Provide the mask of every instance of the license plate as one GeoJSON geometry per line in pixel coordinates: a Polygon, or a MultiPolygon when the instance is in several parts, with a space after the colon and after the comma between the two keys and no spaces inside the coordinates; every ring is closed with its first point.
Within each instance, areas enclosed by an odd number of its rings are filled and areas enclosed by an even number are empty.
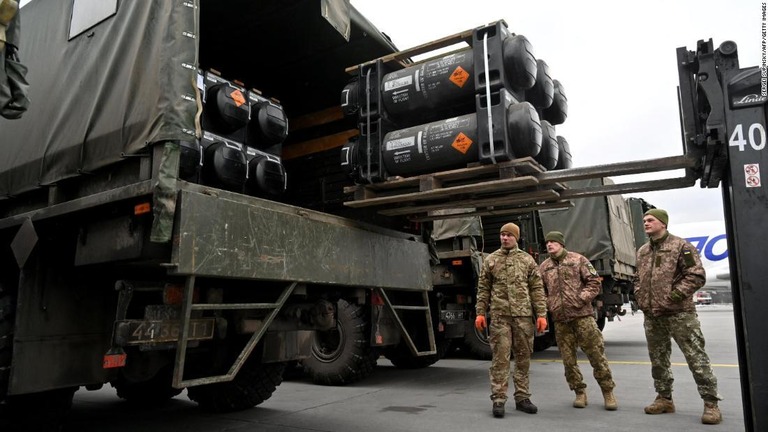
{"type": "MultiPolygon", "coordinates": [[[[181,331],[181,324],[179,321],[157,320],[127,320],[118,322],[119,333],[123,336],[123,343],[129,345],[134,345],[152,343],[173,342],[177,341],[181,331]]],[[[198,340],[213,339],[215,319],[211,318],[190,320],[189,333],[188,340],[198,340]]]]}
{"type": "Polygon", "coordinates": [[[441,321],[462,321],[467,319],[466,310],[441,310],[441,321]]]}

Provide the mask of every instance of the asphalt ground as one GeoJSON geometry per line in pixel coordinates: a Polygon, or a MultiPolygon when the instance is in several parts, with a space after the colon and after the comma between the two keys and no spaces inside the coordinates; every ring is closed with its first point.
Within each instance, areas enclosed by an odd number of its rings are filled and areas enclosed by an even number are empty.
{"type": "Polygon", "coordinates": [[[674,414],[646,415],[642,409],[655,398],[643,330],[641,314],[623,317],[621,321],[608,322],[604,331],[607,355],[614,375],[619,411],[604,411],[601,392],[591,374],[591,368],[583,355],[580,364],[588,386],[589,406],[584,409],[572,408],[573,393],[568,390],[556,346],[535,355],[531,369],[532,400],[540,408],[536,416],[515,411],[512,402],[508,403],[506,418],[492,418],[488,372],[489,362],[456,356],[444,359],[430,367],[418,370],[398,370],[382,357],[374,374],[363,382],[343,387],[317,386],[304,379],[284,382],[269,400],[251,410],[223,415],[202,412],[182,393],[165,406],[154,409],[138,409],[117,398],[114,390],[108,387],[95,391],[77,391],[65,431],[228,431],[303,432],[366,431],[375,432],[454,431],[483,432],[520,430],[543,431],[744,431],[739,370],[736,351],[733,310],[729,305],[699,306],[699,314],[709,353],[719,384],[719,390],[724,399],[720,405],[725,420],[721,425],[710,426],[699,423],[704,406],[682,355],[673,343],[674,399],[677,410],[674,414]]]}

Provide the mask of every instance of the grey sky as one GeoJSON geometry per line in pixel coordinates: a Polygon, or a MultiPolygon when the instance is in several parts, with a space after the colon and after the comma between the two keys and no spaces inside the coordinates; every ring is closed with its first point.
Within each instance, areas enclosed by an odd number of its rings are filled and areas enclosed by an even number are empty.
{"type": "MultiPolygon", "coordinates": [[[[475,0],[471,1],[352,0],[352,4],[382,31],[391,37],[398,48],[405,49],[504,18],[512,32],[526,36],[533,45],[535,55],[549,64],[553,77],[563,83],[569,103],[569,116],[565,123],[557,127],[557,132],[570,142],[575,167],[647,159],[683,154],[676,93],[677,84],[676,49],[682,45],[694,50],[697,40],[712,38],[716,46],[729,39],[738,43],[741,67],[757,65],[761,57],[761,1],[751,0],[735,2],[709,1],[665,1],[653,0],[641,2],[475,0]]],[[[723,219],[721,189],[701,189],[697,184],[694,188],[638,194],[634,194],[670,212],[670,224],[723,219]]],[[[613,178],[618,182],[676,176],[683,172],[669,172],[661,174],[613,178]]]]}

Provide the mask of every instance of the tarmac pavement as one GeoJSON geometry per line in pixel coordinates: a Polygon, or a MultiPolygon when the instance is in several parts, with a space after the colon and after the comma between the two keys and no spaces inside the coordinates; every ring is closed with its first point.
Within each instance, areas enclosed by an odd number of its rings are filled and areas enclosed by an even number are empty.
{"type": "Polygon", "coordinates": [[[93,393],[83,390],[77,392],[66,431],[198,431],[331,432],[354,431],[387,432],[442,431],[482,432],[521,430],[544,431],[735,431],[744,430],[740,380],[736,349],[733,311],[730,305],[699,306],[699,315],[721,394],[725,398],[720,404],[725,422],[714,426],[702,425],[700,421],[703,405],[690,372],[678,348],[673,344],[673,365],[675,376],[674,400],[677,410],[675,414],[647,415],[642,411],[655,397],[642,324],[642,314],[622,317],[622,321],[608,322],[604,331],[607,354],[617,386],[615,392],[620,410],[611,412],[604,410],[602,397],[585,356],[580,364],[588,386],[589,405],[584,409],[572,408],[573,393],[568,390],[556,346],[535,355],[531,368],[532,401],[540,408],[536,416],[515,411],[511,396],[505,419],[492,418],[488,372],[489,362],[459,357],[447,358],[428,368],[417,370],[398,370],[382,357],[374,375],[360,383],[343,387],[317,386],[305,380],[285,381],[269,400],[251,410],[223,415],[201,412],[183,393],[165,406],[150,410],[134,408],[117,398],[113,389],[106,387],[93,393]]]}

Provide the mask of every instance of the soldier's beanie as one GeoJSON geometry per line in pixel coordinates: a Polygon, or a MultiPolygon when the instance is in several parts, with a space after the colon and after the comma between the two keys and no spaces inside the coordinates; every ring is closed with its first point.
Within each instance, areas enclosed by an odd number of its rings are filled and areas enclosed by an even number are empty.
{"type": "Polygon", "coordinates": [[[650,215],[654,217],[664,224],[666,226],[668,225],[668,221],[669,219],[668,214],[665,210],[656,208],[657,209],[651,209],[647,211],[644,215],[645,216],[650,215]]]}
{"type": "Polygon", "coordinates": [[[507,223],[502,226],[500,230],[500,234],[505,232],[511,234],[516,238],[514,239],[520,239],[520,230],[518,226],[516,224],[512,223],[507,223]]]}
{"type": "Polygon", "coordinates": [[[553,241],[559,243],[564,247],[565,246],[564,237],[563,233],[562,233],[558,231],[551,231],[546,234],[545,239],[546,242],[553,241]]]}

